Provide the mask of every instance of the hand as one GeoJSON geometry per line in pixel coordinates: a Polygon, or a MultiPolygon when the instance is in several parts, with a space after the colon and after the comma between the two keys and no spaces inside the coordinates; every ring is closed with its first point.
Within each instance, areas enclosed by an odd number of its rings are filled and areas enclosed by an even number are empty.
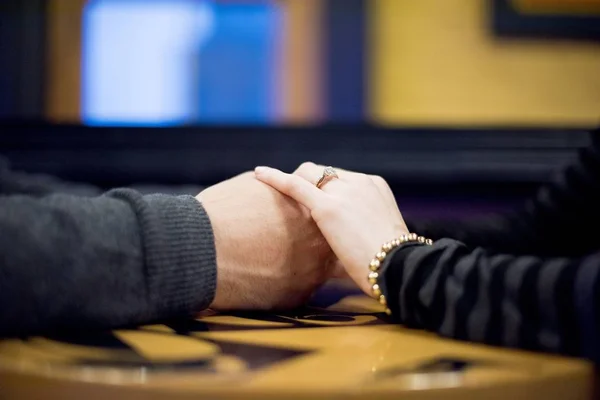
{"type": "Polygon", "coordinates": [[[201,192],[197,197],[208,213],[214,232],[217,257],[217,280],[216,295],[211,307],[218,310],[233,309],[252,309],[267,310],[293,308],[306,302],[316,288],[328,278],[333,267],[335,258],[330,248],[312,219],[308,210],[293,200],[254,178],[254,174],[249,172],[220,183],[201,192]]]}
{"type": "Polygon", "coordinates": [[[258,179],[294,199],[309,209],[313,218],[331,247],[350,276],[367,294],[371,295],[371,286],[367,280],[369,263],[384,243],[408,233],[408,230],[389,187],[382,178],[348,171],[338,170],[339,179],[334,178],[326,183],[319,189],[314,185],[324,168],[311,163],[305,163],[293,174],[287,174],[273,168],[259,167],[254,171],[258,179]]]}

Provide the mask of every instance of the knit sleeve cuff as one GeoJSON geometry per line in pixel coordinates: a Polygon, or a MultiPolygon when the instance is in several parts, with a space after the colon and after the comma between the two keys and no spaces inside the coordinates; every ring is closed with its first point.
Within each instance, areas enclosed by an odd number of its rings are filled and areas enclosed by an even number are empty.
{"type": "Polygon", "coordinates": [[[216,253],[213,233],[209,217],[200,203],[193,196],[182,196],[150,195],[144,197],[147,203],[158,218],[155,222],[157,227],[150,227],[145,238],[148,284],[151,301],[155,302],[157,311],[173,316],[179,314],[188,315],[208,307],[214,298],[216,286],[216,253]]]}
{"type": "Polygon", "coordinates": [[[139,221],[144,251],[144,272],[150,319],[161,319],[188,316],[208,307],[213,300],[216,288],[216,253],[213,232],[209,218],[202,205],[193,196],[173,196],[158,194],[143,196],[133,190],[125,189],[118,189],[110,192],[110,196],[125,199],[133,206],[139,221]]]}

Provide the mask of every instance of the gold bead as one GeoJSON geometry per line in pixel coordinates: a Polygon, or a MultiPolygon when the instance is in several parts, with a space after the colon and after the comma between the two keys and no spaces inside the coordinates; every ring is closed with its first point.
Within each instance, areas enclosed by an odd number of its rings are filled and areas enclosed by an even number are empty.
{"type": "Polygon", "coordinates": [[[393,241],[393,245],[394,247],[398,247],[401,243],[400,239],[394,239],[393,241]]]}
{"type": "Polygon", "coordinates": [[[391,251],[393,247],[392,243],[385,243],[382,247],[382,251],[386,252],[386,253],[391,251]]]}
{"type": "Polygon", "coordinates": [[[380,261],[380,262],[384,260],[385,260],[385,259],[387,255],[387,253],[385,252],[380,252],[376,254],[376,259],[380,261]]]}
{"type": "Polygon", "coordinates": [[[372,288],[373,294],[376,297],[378,297],[382,295],[382,293],[379,285],[378,284],[374,284],[372,288]]]}
{"type": "Polygon", "coordinates": [[[378,272],[370,272],[368,276],[368,280],[370,284],[376,284],[378,280],[379,276],[378,272]]]}
{"type": "Polygon", "coordinates": [[[430,239],[426,239],[426,242],[425,240],[426,245],[433,245],[433,241],[430,239]]]}
{"type": "Polygon", "coordinates": [[[385,312],[388,316],[391,316],[392,314],[390,309],[388,307],[387,309],[386,307],[385,312]]]}
{"type": "Polygon", "coordinates": [[[421,243],[425,243],[426,239],[424,237],[420,236],[417,239],[418,242],[421,243]]]}
{"type": "Polygon", "coordinates": [[[379,303],[385,306],[387,305],[387,300],[386,302],[385,294],[384,296],[383,294],[379,296],[379,303]]]}
{"type": "Polygon", "coordinates": [[[411,241],[416,241],[417,239],[417,235],[414,233],[412,233],[408,235],[408,240],[411,241]]]}
{"type": "Polygon", "coordinates": [[[400,242],[400,244],[402,244],[408,241],[408,235],[402,235],[399,240],[400,242]]]}
{"type": "Polygon", "coordinates": [[[371,271],[377,271],[379,268],[381,264],[379,260],[375,259],[374,259],[370,262],[369,267],[371,271]]]}

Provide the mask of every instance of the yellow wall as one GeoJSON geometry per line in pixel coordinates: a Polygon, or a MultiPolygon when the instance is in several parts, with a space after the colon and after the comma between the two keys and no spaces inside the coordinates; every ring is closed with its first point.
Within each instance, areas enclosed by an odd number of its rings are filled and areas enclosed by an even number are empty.
{"type": "Polygon", "coordinates": [[[494,38],[490,32],[488,0],[372,0],[372,56],[371,115],[376,120],[384,123],[454,125],[554,125],[587,126],[600,124],[600,44],[563,41],[517,40],[501,40],[494,38]]]}

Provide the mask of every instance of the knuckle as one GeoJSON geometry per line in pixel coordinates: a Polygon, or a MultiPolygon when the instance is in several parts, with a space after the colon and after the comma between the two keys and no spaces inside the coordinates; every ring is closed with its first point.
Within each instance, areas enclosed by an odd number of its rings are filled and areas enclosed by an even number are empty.
{"type": "Polygon", "coordinates": [[[304,162],[297,168],[296,172],[310,171],[314,169],[317,166],[312,162],[304,162]]]}
{"type": "Polygon", "coordinates": [[[315,167],[316,165],[316,164],[310,161],[306,161],[308,162],[304,162],[301,164],[301,168],[302,166],[307,167],[315,167]]]}
{"type": "Polygon", "coordinates": [[[380,176],[376,175],[372,175],[371,178],[376,185],[382,187],[388,187],[388,185],[385,179],[380,176]]]}
{"type": "Polygon", "coordinates": [[[365,184],[372,183],[372,182],[371,178],[367,175],[363,173],[357,173],[356,176],[357,181],[362,184],[365,184]]]}

